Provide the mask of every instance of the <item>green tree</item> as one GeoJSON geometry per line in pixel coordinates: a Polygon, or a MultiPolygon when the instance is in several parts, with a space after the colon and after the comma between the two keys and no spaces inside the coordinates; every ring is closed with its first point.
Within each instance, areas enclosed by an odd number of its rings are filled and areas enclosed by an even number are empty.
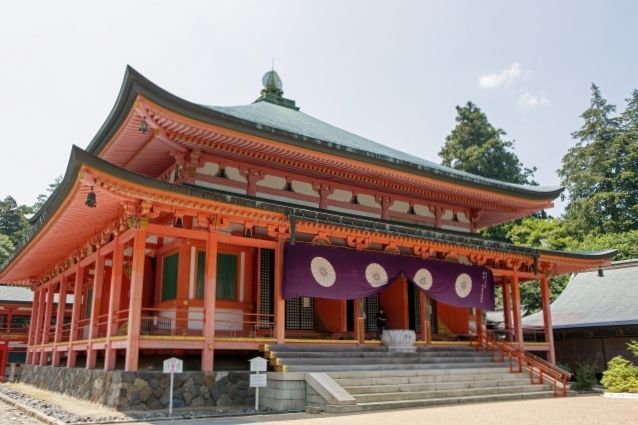
{"type": "Polygon", "coordinates": [[[553,218],[540,219],[535,217],[529,217],[515,223],[510,229],[508,233],[508,237],[513,243],[530,247],[563,250],[570,248],[575,243],[568,234],[561,219],[553,218]]]}
{"type": "Polygon", "coordinates": [[[514,141],[502,140],[507,132],[493,126],[479,107],[470,102],[463,106],[457,106],[456,126],[446,138],[446,142],[439,153],[443,164],[450,167],[485,177],[518,184],[537,184],[533,180],[533,175],[537,168],[525,168],[512,150],[514,141]]]}
{"type": "Polygon", "coordinates": [[[9,237],[3,234],[0,234],[0,266],[4,261],[11,253],[14,249],[14,246],[9,237]]]}
{"type": "Polygon", "coordinates": [[[566,209],[565,218],[567,227],[573,235],[581,238],[588,234],[619,233],[638,228],[638,92],[634,91],[631,98],[627,99],[627,107],[621,116],[614,116],[616,106],[607,103],[596,84],[591,86],[592,95],[589,108],[581,115],[584,122],[581,128],[571,135],[577,142],[563,158],[561,168],[558,172],[569,195],[569,203],[566,209]]]}
{"type": "MultiPolygon", "coordinates": [[[[479,107],[469,101],[463,106],[457,106],[456,126],[446,138],[446,141],[439,154],[442,159],[442,164],[459,170],[510,183],[536,185],[532,177],[537,168],[525,168],[513,151],[513,141],[502,140],[507,133],[499,128],[494,127],[479,107]]],[[[504,224],[481,230],[482,235],[489,239],[512,242],[507,236],[513,223],[504,223],[504,224]]]]}
{"type": "Polygon", "coordinates": [[[17,246],[26,231],[29,227],[29,223],[27,217],[32,212],[31,208],[23,205],[19,206],[14,198],[8,195],[4,200],[0,200],[0,233],[8,237],[13,245],[17,246]]]}
{"type": "Polygon", "coordinates": [[[593,234],[586,235],[579,241],[573,241],[569,248],[578,251],[594,251],[614,249],[619,250],[614,259],[619,260],[638,258],[638,230],[619,233],[593,234]]]}
{"type": "MultiPolygon", "coordinates": [[[[567,234],[562,219],[548,218],[544,219],[532,217],[529,217],[515,222],[510,228],[507,235],[512,242],[518,245],[527,246],[536,248],[553,249],[561,250],[570,248],[574,243],[573,239],[567,234]]],[[[525,307],[527,314],[538,311],[542,308],[540,292],[540,282],[536,281],[530,281],[522,284],[520,287],[521,304],[525,307]]],[[[549,281],[550,291],[550,301],[554,301],[562,292],[570,279],[568,275],[550,277],[549,281]]]]}
{"type": "Polygon", "coordinates": [[[37,212],[44,204],[49,198],[53,194],[60,184],[64,176],[60,176],[56,177],[53,183],[50,183],[46,189],[46,192],[38,195],[35,203],[33,204],[32,209],[33,213],[37,212]]]}

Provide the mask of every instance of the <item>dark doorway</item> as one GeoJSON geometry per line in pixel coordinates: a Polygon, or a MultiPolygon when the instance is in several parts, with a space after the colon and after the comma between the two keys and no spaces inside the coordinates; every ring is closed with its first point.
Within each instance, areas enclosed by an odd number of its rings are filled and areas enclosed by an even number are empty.
{"type": "Polygon", "coordinates": [[[346,328],[347,332],[354,332],[354,300],[347,300],[346,305],[346,328]]]}

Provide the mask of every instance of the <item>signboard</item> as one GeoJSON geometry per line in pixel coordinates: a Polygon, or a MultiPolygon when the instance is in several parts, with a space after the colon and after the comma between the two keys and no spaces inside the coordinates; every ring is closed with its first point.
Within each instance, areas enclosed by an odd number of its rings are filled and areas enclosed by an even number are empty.
{"type": "Polygon", "coordinates": [[[256,357],[250,360],[250,371],[253,372],[263,372],[267,371],[267,360],[261,357],[256,357]]]}
{"type": "Polygon", "coordinates": [[[249,361],[250,363],[250,371],[255,373],[250,374],[249,382],[249,386],[255,388],[255,410],[258,411],[259,409],[259,387],[267,387],[267,374],[260,374],[260,372],[266,372],[268,363],[266,359],[261,357],[255,357],[249,361]]]}
{"type": "Polygon", "coordinates": [[[182,373],[183,371],[183,363],[182,359],[174,358],[175,357],[164,360],[163,365],[163,373],[182,373]]]}
{"type": "Polygon", "coordinates": [[[250,375],[249,386],[252,387],[266,387],[267,385],[267,375],[265,374],[252,374],[250,375]]]}
{"type": "Polygon", "coordinates": [[[183,373],[183,361],[180,359],[172,357],[163,361],[163,373],[167,373],[170,374],[169,400],[169,416],[172,417],[173,403],[174,373],[183,373]]]}

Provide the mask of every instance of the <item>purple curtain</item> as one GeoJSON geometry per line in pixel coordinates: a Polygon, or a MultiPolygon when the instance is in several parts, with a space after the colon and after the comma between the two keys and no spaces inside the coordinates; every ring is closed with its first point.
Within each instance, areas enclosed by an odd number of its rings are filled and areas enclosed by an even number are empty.
{"type": "Polygon", "coordinates": [[[363,298],[381,291],[402,274],[430,297],[440,302],[457,307],[475,307],[487,310],[494,310],[494,293],[492,272],[487,268],[409,256],[388,254],[384,253],[302,243],[286,244],[284,254],[284,271],[283,296],[287,299],[301,296],[331,299],[352,299],[363,298]]]}

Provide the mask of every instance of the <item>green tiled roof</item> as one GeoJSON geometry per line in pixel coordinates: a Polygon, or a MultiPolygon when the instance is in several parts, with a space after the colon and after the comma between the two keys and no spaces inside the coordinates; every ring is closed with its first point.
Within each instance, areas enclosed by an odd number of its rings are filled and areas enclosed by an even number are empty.
{"type": "Polygon", "coordinates": [[[275,102],[267,96],[259,99],[257,103],[241,106],[207,106],[193,103],[180,98],[156,85],[129,66],[126,71],[118,98],[109,116],[86,150],[93,154],[98,155],[116,133],[134,106],[137,97],[141,95],[175,112],[204,122],[242,132],[268,138],[292,145],[375,164],[415,174],[530,199],[549,200],[556,198],[562,191],[561,187],[526,186],[503,182],[452,169],[401,151],[338,128],[297,110],[292,106],[279,106],[287,102],[275,102]]]}
{"type": "Polygon", "coordinates": [[[252,123],[262,128],[266,127],[279,130],[307,138],[326,142],[334,148],[348,151],[370,157],[377,157],[390,162],[405,162],[413,165],[417,168],[438,175],[450,177],[496,187],[515,189],[543,193],[561,191],[561,187],[550,187],[519,185],[486,178],[441,165],[398,150],[331,125],[314,117],[297,110],[264,101],[260,101],[252,104],[239,106],[206,106],[212,110],[252,123]]]}

